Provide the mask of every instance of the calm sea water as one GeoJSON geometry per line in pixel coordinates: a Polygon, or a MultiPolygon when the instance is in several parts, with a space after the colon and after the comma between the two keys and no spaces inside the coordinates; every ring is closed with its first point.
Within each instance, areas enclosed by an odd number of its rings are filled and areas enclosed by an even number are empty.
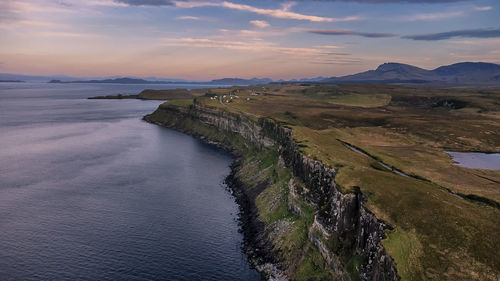
{"type": "Polygon", "coordinates": [[[260,280],[257,272],[251,268],[241,250],[242,236],[238,231],[238,208],[222,181],[229,172],[230,156],[191,137],[141,121],[142,116],[153,111],[161,102],[155,101],[119,100],[86,100],[90,96],[122,93],[127,94],[136,93],[145,88],[173,88],[168,85],[28,84],[0,83],[0,280],[260,280]]]}

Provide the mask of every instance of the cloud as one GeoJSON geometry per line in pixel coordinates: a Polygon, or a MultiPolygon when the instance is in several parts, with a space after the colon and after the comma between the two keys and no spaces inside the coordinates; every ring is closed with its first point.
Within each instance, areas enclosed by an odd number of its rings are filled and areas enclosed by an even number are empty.
{"type": "Polygon", "coordinates": [[[0,23],[3,22],[11,22],[16,21],[20,19],[19,7],[12,2],[10,1],[6,1],[4,2],[0,2],[0,23]]]}
{"type": "Polygon", "coordinates": [[[489,6],[483,6],[479,7],[474,7],[474,10],[479,11],[489,11],[493,9],[493,7],[489,6]]]}
{"type": "Polygon", "coordinates": [[[434,13],[417,14],[412,16],[406,17],[403,19],[410,21],[416,21],[423,20],[421,21],[432,20],[438,20],[452,18],[459,17],[464,15],[464,12],[460,11],[456,11],[454,12],[434,13]]]}
{"type": "Polygon", "coordinates": [[[450,3],[455,2],[474,1],[472,0],[325,0],[323,1],[336,2],[351,2],[366,3],[370,4],[387,3],[450,3]]]}
{"type": "Polygon", "coordinates": [[[133,6],[173,6],[175,5],[174,1],[166,0],[113,0],[116,2],[125,4],[133,6]]]}
{"type": "Polygon", "coordinates": [[[244,29],[231,30],[227,29],[219,29],[220,32],[224,33],[223,37],[231,36],[231,38],[250,38],[254,40],[263,38],[264,37],[270,37],[275,38],[287,35],[293,33],[302,33],[307,30],[303,28],[293,27],[283,29],[279,28],[275,28],[255,29],[252,30],[244,29]]]}
{"type": "Polygon", "coordinates": [[[281,9],[267,9],[259,8],[244,4],[238,4],[230,2],[225,1],[220,4],[221,7],[237,10],[245,11],[255,13],[260,15],[264,15],[276,18],[285,19],[305,20],[313,22],[337,22],[358,20],[360,17],[353,16],[341,18],[324,17],[308,15],[293,12],[289,11],[293,4],[287,4],[283,5],[281,9]]]}
{"type": "MultiPolygon", "coordinates": [[[[320,0],[318,1],[331,2],[354,2],[371,4],[386,3],[448,3],[455,2],[472,1],[470,0],[320,0]]],[[[169,0],[113,0],[116,2],[137,6],[171,6],[180,3],[181,1],[169,0]]],[[[192,3],[206,3],[217,4],[217,2],[201,2],[185,0],[183,2],[187,4],[192,3]]],[[[284,8],[293,6],[293,2],[283,4],[284,8]]],[[[314,2],[312,1],[302,0],[305,2],[314,2]]],[[[275,0],[278,2],[283,2],[280,0],[275,0]]]]}
{"type": "Polygon", "coordinates": [[[342,48],[344,47],[332,45],[321,45],[319,46],[315,46],[316,48],[325,49],[337,49],[342,48]]]}
{"type": "Polygon", "coordinates": [[[191,16],[180,16],[175,19],[182,20],[200,20],[200,18],[199,17],[191,16]]]}
{"type": "Polygon", "coordinates": [[[65,5],[60,3],[50,4],[25,2],[9,1],[10,0],[4,1],[0,0],[0,27],[16,27],[23,26],[42,27],[55,26],[56,24],[46,21],[37,20],[32,17],[33,14],[54,13],[68,13],[73,11],[65,5]]]}
{"type": "Polygon", "coordinates": [[[413,35],[402,36],[402,38],[416,40],[434,41],[439,40],[443,40],[452,38],[457,37],[483,38],[495,38],[500,37],[500,28],[490,28],[486,29],[478,29],[458,30],[446,32],[425,34],[413,35]]]}
{"type": "Polygon", "coordinates": [[[325,35],[338,36],[345,35],[358,36],[370,38],[379,38],[392,37],[396,36],[395,34],[387,33],[377,33],[361,32],[346,30],[308,30],[307,32],[316,34],[325,35]]]}
{"type": "Polygon", "coordinates": [[[288,3],[284,3],[280,9],[270,9],[260,8],[245,4],[240,4],[227,1],[182,1],[160,0],[114,0],[115,2],[134,6],[173,6],[181,8],[212,7],[222,7],[230,9],[244,11],[281,19],[287,19],[304,20],[314,22],[340,22],[357,20],[361,19],[356,16],[352,16],[340,18],[326,17],[316,16],[303,14],[289,11],[296,4],[292,2],[288,3]]]}
{"type": "Polygon", "coordinates": [[[265,52],[263,53],[273,52],[285,55],[289,55],[307,57],[315,57],[322,56],[320,57],[337,56],[348,56],[348,53],[331,53],[327,52],[323,49],[316,48],[284,47],[272,42],[268,42],[261,40],[230,41],[226,40],[221,40],[206,38],[167,38],[165,46],[168,47],[197,48],[207,48],[224,49],[248,52],[265,52]]]}
{"type": "Polygon", "coordinates": [[[308,63],[313,64],[326,64],[343,65],[347,65],[358,64],[362,62],[362,60],[354,58],[352,59],[327,59],[313,60],[308,63]]]}
{"type": "Polygon", "coordinates": [[[56,31],[45,31],[47,32],[43,32],[39,33],[39,35],[51,37],[73,38],[94,38],[101,37],[101,36],[97,34],[85,33],[64,32],[56,31]]]}
{"type": "Polygon", "coordinates": [[[40,21],[35,21],[20,19],[20,20],[12,22],[4,22],[0,21],[0,27],[11,27],[13,26],[18,27],[22,26],[25,27],[40,28],[44,28],[53,27],[51,28],[58,27],[63,27],[63,25],[50,22],[40,21]]]}
{"type": "Polygon", "coordinates": [[[271,25],[267,22],[262,20],[253,20],[249,22],[251,23],[251,24],[257,27],[262,28],[268,27],[271,25]]]}

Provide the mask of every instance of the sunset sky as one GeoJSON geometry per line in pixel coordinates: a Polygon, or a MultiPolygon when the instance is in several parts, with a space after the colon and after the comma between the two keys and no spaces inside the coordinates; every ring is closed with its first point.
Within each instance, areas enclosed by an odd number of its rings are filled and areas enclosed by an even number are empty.
{"type": "Polygon", "coordinates": [[[259,1],[230,0],[226,1],[208,0],[183,1],[167,0],[30,0],[18,1],[0,0],[0,73],[47,75],[61,74],[86,77],[119,75],[126,76],[196,79],[200,80],[227,77],[268,77],[276,79],[345,75],[374,68],[383,62],[402,62],[430,69],[441,65],[464,61],[482,61],[500,63],[500,1],[490,0],[467,1],[439,0],[400,1],[396,0],[297,1],[293,2],[273,0],[259,1]]]}

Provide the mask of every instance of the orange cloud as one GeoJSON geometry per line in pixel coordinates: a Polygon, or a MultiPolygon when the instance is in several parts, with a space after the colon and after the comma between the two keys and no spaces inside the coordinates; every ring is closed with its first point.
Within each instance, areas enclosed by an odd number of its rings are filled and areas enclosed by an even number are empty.
{"type": "Polygon", "coordinates": [[[267,22],[262,20],[253,20],[249,22],[251,23],[251,24],[257,27],[262,28],[268,27],[271,25],[267,22]]]}
{"type": "Polygon", "coordinates": [[[324,17],[308,15],[298,13],[289,11],[293,5],[291,3],[283,5],[281,9],[269,9],[259,8],[252,6],[244,4],[239,4],[226,1],[218,3],[219,2],[186,2],[178,1],[180,2],[175,2],[175,6],[183,8],[189,8],[210,6],[223,7],[231,9],[250,12],[255,13],[260,15],[264,15],[276,18],[284,19],[288,19],[303,20],[314,22],[337,22],[359,20],[360,18],[356,16],[352,16],[341,18],[324,17]]]}

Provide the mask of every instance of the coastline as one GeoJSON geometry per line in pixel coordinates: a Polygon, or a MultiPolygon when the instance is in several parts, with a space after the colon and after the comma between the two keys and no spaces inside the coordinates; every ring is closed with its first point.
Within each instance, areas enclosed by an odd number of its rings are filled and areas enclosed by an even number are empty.
{"type": "Polygon", "coordinates": [[[190,106],[163,103],[154,113],[144,116],[145,121],[173,129],[193,136],[231,152],[236,159],[227,180],[228,184],[242,209],[242,230],[244,234],[244,248],[250,261],[265,279],[272,280],[361,280],[399,280],[394,261],[385,250],[381,242],[385,236],[385,231],[391,228],[363,206],[366,199],[360,191],[341,193],[335,183],[335,170],[303,155],[298,146],[292,138],[290,129],[283,127],[274,121],[263,118],[255,119],[251,117],[197,104],[196,100],[190,106]],[[280,178],[279,170],[283,170],[290,175],[284,180],[286,187],[279,187],[281,194],[275,194],[263,204],[261,197],[274,187],[275,175],[280,178]],[[275,209],[285,197],[284,219],[269,220],[268,211],[275,209]],[[275,153],[276,164],[264,169],[260,165],[268,152],[275,153]],[[288,243],[289,235],[296,235],[297,231],[302,239],[288,243]],[[252,162],[247,159],[256,157],[257,161],[252,162]]]}
{"type": "Polygon", "coordinates": [[[258,214],[256,210],[255,201],[256,193],[248,192],[249,190],[237,175],[243,160],[243,155],[235,148],[231,146],[207,137],[194,131],[188,130],[178,126],[169,126],[153,120],[146,115],[141,119],[149,123],[177,131],[196,138],[208,144],[213,145],[231,154],[233,160],[230,166],[230,173],[226,177],[224,181],[238,205],[239,211],[238,218],[240,231],[243,235],[243,241],[242,248],[248,259],[251,266],[259,272],[262,280],[277,281],[283,281],[288,280],[284,272],[279,268],[279,264],[276,260],[276,253],[273,253],[272,247],[265,234],[265,226],[258,219],[258,214]]]}

